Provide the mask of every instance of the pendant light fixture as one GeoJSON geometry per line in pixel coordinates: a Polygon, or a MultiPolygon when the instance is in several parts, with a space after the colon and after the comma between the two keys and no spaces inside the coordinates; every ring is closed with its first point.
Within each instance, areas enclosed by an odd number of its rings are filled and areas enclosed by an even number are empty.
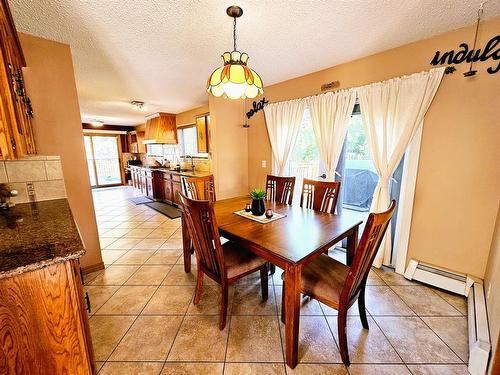
{"type": "Polygon", "coordinates": [[[226,97],[232,99],[237,99],[254,98],[260,94],[263,94],[263,86],[262,81],[258,74],[247,66],[247,62],[249,58],[248,54],[237,51],[236,38],[236,19],[243,14],[243,10],[237,6],[230,6],[226,11],[227,15],[233,18],[233,52],[223,52],[222,57],[224,64],[213,72],[209,78],[207,84],[207,92],[217,97],[226,97]]]}

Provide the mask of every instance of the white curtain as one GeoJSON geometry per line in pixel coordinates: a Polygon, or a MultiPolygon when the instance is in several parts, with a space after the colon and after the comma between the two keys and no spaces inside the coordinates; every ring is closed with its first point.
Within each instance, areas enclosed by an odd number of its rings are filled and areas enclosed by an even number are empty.
{"type": "Polygon", "coordinates": [[[299,99],[289,101],[270,104],[264,107],[266,123],[277,171],[275,171],[279,176],[283,176],[287,162],[295,144],[303,117],[305,105],[305,100],[299,99]]]}
{"type": "MultiPolygon", "coordinates": [[[[386,210],[389,204],[389,181],[416,131],[423,122],[423,118],[429,107],[440,84],[445,69],[444,67],[425,72],[418,73],[362,87],[357,89],[361,112],[367,136],[372,159],[378,175],[379,180],[374,192],[371,208],[371,212],[380,212],[386,210]]],[[[390,264],[391,249],[390,230],[388,230],[373,265],[379,267],[383,264],[390,264]]]]}
{"type": "Polygon", "coordinates": [[[307,99],[307,104],[309,108],[316,141],[318,146],[320,158],[326,169],[327,181],[333,181],[335,177],[335,171],[346,135],[350,117],[353,111],[356,100],[356,90],[342,90],[344,91],[331,92],[321,95],[311,97],[307,99]]]}

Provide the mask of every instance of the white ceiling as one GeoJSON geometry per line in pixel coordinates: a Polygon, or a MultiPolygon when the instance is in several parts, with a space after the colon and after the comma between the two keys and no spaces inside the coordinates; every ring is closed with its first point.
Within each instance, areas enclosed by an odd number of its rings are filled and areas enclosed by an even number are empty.
{"type": "MultiPolygon", "coordinates": [[[[207,103],[205,87],[208,76],[221,63],[220,54],[232,48],[232,21],[224,12],[234,1],[220,0],[137,0],[133,1],[115,0],[9,0],[18,30],[69,44],[72,50],[83,121],[98,118],[110,124],[135,124],[143,122],[144,115],[158,110],[176,113],[207,103]],[[136,111],[129,103],[132,99],[146,101],[146,112],[136,111]]],[[[249,66],[260,74],[266,85],[278,82],[458,28],[474,22],[480,0],[272,0],[243,0],[234,2],[243,7],[244,15],[238,21],[238,49],[250,55],[249,66]]],[[[500,0],[490,0],[485,7],[485,17],[489,18],[500,14],[500,0]]]]}

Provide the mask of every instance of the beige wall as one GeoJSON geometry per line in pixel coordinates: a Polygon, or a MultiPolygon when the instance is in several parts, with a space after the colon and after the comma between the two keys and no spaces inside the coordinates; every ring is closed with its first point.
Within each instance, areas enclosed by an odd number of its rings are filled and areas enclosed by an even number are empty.
{"type": "MultiPolygon", "coordinates": [[[[463,78],[462,73],[468,68],[463,64],[458,66],[455,73],[444,77],[440,88],[425,118],[409,246],[409,257],[483,278],[494,228],[500,188],[500,149],[499,145],[500,93],[500,73],[489,75],[485,68],[498,64],[498,60],[475,64],[479,74],[472,78],[463,78]]],[[[472,43],[474,30],[473,26],[414,43],[270,86],[265,87],[265,96],[270,102],[274,102],[318,94],[322,84],[336,80],[340,80],[340,88],[355,87],[432,68],[429,63],[436,50],[445,51],[458,48],[459,44],[465,41],[472,43]]],[[[271,149],[262,111],[251,117],[248,138],[249,157],[248,162],[248,179],[250,187],[263,186],[266,174],[271,172],[271,149]],[[268,168],[261,168],[261,160],[266,160],[268,168]]],[[[500,27],[500,16],[481,24],[478,46],[483,47],[490,38],[498,34],[500,27]]],[[[335,54],[335,46],[318,46],[318,48],[330,48],[335,54]]]]}
{"type": "Polygon", "coordinates": [[[179,126],[185,125],[187,124],[191,124],[195,122],[195,118],[205,114],[209,113],[209,107],[208,102],[207,104],[176,114],[176,125],[179,126]]]}
{"type": "Polygon", "coordinates": [[[102,261],[85,154],[81,121],[70,46],[25,34],[20,34],[20,40],[27,62],[27,68],[25,74],[27,90],[32,101],[35,116],[33,123],[38,154],[46,155],[60,155],[62,164],[63,174],[69,202],[87,252],[81,260],[82,267],[102,266],[102,261]]]}
{"type": "MultiPolygon", "coordinates": [[[[497,215],[496,224],[494,234],[491,243],[491,248],[486,271],[484,282],[487,304],[488,320],[492,346],[492,353],[491,358],[495,358],[499,339],[500,327],[500,206],[497,215]]],[[[492,366],[490,366],[489,373],[493,375],[492,366]]],[[[499,360],[498,354],[496,355],[497,361],[499,360]]],[[[500,362],[496,365],[500,367],[500,362]]]]}

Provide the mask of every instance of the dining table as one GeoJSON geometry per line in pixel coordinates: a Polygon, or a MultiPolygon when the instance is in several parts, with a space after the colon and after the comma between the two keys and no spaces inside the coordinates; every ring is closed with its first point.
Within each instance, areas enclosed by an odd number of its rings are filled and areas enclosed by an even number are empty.
{"type": "MultiPolygon", "coordinates": [[[[347,243],[346,256],[347,265],[351,264],[357,246],[359,226],[363,222],[345,213],[337,214],[324,213],[295,205],[282,204],[277,202],[265,201],[266,208],[284,216],[276,220],[266,223],[261,223],[235,214],[236,211],[241,211],[250,200],[249,196],[241,196],[214,202],[214,210],[220,235],[229,240],[237,242],[252,252],[278,267],[284,270],[285,316],[285,362],[291,368],[295,368],[298,362],[300,302],[301,292],[301,269],[337,243],[345,239],[347,243]]],[[[182,220],[184,267],[188,274],[191,270],[191,243],[184,221],[182,220]]]]}

